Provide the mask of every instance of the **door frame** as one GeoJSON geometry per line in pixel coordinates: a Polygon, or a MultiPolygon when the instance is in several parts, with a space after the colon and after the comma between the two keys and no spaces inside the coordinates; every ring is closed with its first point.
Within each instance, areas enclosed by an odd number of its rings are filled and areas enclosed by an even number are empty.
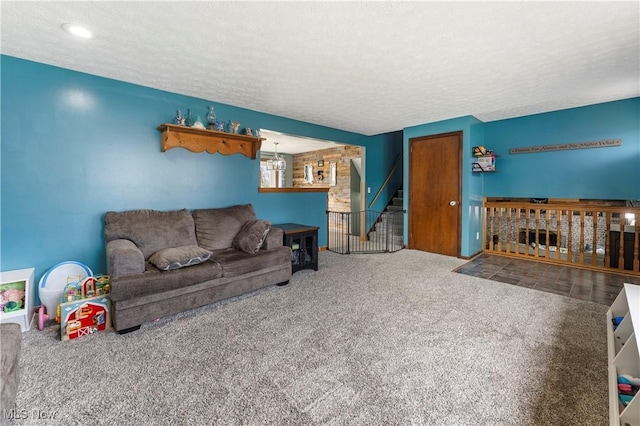
{"type": "Polygon", "coordinates": [[[411,178],[414,165],[414,159],[412,147],[414,143],[431,139],[436,139],[451,136],[458,136],[458,159],[457,163],[458,169],[458,181],[457,196],[458,200],[457,211],[457,224],[456,257],[461,258],[462,236],[462,186],[463,180],[462,169],[463,131],[457,131],[421,136],[413,137],[408,140],[409,158],[408,183],[409,187],[408,200],[408,248],[412,249],[414,247],[413,242],[413,230],[412,219],[413,215],[411,209],[412,185],[411,178]]]}

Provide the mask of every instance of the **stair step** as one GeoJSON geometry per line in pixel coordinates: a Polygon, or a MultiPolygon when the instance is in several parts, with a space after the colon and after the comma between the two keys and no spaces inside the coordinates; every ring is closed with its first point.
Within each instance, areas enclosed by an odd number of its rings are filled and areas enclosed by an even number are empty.
{"type": "Polygon", "coordinates": [[[401,227],[396,227],[388,232],[387,229],[383,228],[377,228],[377,229],[370,232],[370,234],[377,233],[377,234],[386,235],[387,233],[390,235],[402,235],[403,233],[403,228],[401,227]]]}
{"type": "MultiPolygon", "coordinates": [[[[368,234],[368,237],[369,241],[385,241],[386,239],[384,234],[378,234],[377,232],[373,231],[368,234]]],[[[401,240],[403,239],[403,235],[401,232],[400,234],[396,234],[390,235],[388,236],[389,240],[390,241],[394,241],[401,240]]]]}
{"type": "Polygon", "coordinates": [[[393,235],[391,236],[403,235],[403,229],[401,228],[397,228],[388,233],[387,230],[383,229],[378,229],[369,233],[369,235],[375,234],[384,235],[393,235]]]}
{"type": "Polygon", "coordinates": [[[377,223],[376,224],[375,226],[379,228],[380,227],[392,226],[397,227],[401,227],[403,224],[403,222],[399,215],[395,219],[397,220],[392,220],[395,218],[389,218],[388,220],[384,220],[377,223]]]}
{"type": "Polygon", "coordinates": [[[403,190],[398,190],[397,192],[397,196],[401,198],[403,197],[403,190]]]}
{"type": "Polygon", "coordinates": [[[403,198],[397,197],[393,197],[392,200],[392,205],[397,206],[402,206],[403,204],[403,198]]]}
{"type": "Polygon", "coordinates": [[[401,211],[403,210],[403,206],[401,205],[389,205],[391,206],[387,206],[387,210],[390,211],[401,211]]]}

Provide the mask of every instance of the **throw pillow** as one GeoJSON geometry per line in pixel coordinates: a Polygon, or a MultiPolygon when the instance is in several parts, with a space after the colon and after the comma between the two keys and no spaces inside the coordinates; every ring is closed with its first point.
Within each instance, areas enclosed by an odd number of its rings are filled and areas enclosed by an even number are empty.
{"type": "Polygon", "coordinates": [[[149,262],[151,263],[159,269],[164,271],[177,269],[188,266],[199,264],[209,259],[213,253],[208,250],[194,245],[188,245],[190,246],[185,246],[163,249],[156,252],[149,257],[149,262]]]}
{"type": "Polygon", "coordinates": [[[232,247],[238,250],[251,254],[257,253],[260,249],[270,229],[271,222],[263,220],[255,219],[246,222],[233,240],[232,247]]]}

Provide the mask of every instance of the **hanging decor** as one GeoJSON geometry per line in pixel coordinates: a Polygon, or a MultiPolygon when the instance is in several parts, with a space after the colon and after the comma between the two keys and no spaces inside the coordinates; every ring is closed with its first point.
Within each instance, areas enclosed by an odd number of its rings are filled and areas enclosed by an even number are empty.
{"type": "Polygon", "coordinates": [[[268,159],[267,164],[267,169],[272,170],[282,171],[286,170],[286,161],[283,157],[278,154],[277,148],[278,142],[274,142],[275,148],[275,152],[272,158],[268,159]]]}

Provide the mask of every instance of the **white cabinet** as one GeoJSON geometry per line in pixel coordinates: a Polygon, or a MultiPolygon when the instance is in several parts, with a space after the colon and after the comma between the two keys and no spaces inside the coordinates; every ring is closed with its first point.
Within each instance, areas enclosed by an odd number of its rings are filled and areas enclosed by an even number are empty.
{"type": "Polygon", "coordinates": [[[640,378],[640,326],[640,285],[624,284],[624,287],[607,312],[607,321],[609,373],[609,403],[610,425],[621,426],[640,426],[640,391],[625,407],[620,400],[618,393],[618,375],[629,375],[636,378],[640,378]],[[621,317],[623,318],[615,330],[612,318],[621,317]]]}
{"type": "Polygon", "coordinates": [[[0,323],[17,323],[20,325],[22,332],[29,330],[34,313],[34,299],[35,295],[34,278],[35,269],[32,268],[17,270],[0,272],[0,291],[5,295],[13,290],[24,291],[24,298],[20,301],[19,306],[13,305],[9,305],[6,299],[3,303],[4,307],[0,312],[0,323]]]}

